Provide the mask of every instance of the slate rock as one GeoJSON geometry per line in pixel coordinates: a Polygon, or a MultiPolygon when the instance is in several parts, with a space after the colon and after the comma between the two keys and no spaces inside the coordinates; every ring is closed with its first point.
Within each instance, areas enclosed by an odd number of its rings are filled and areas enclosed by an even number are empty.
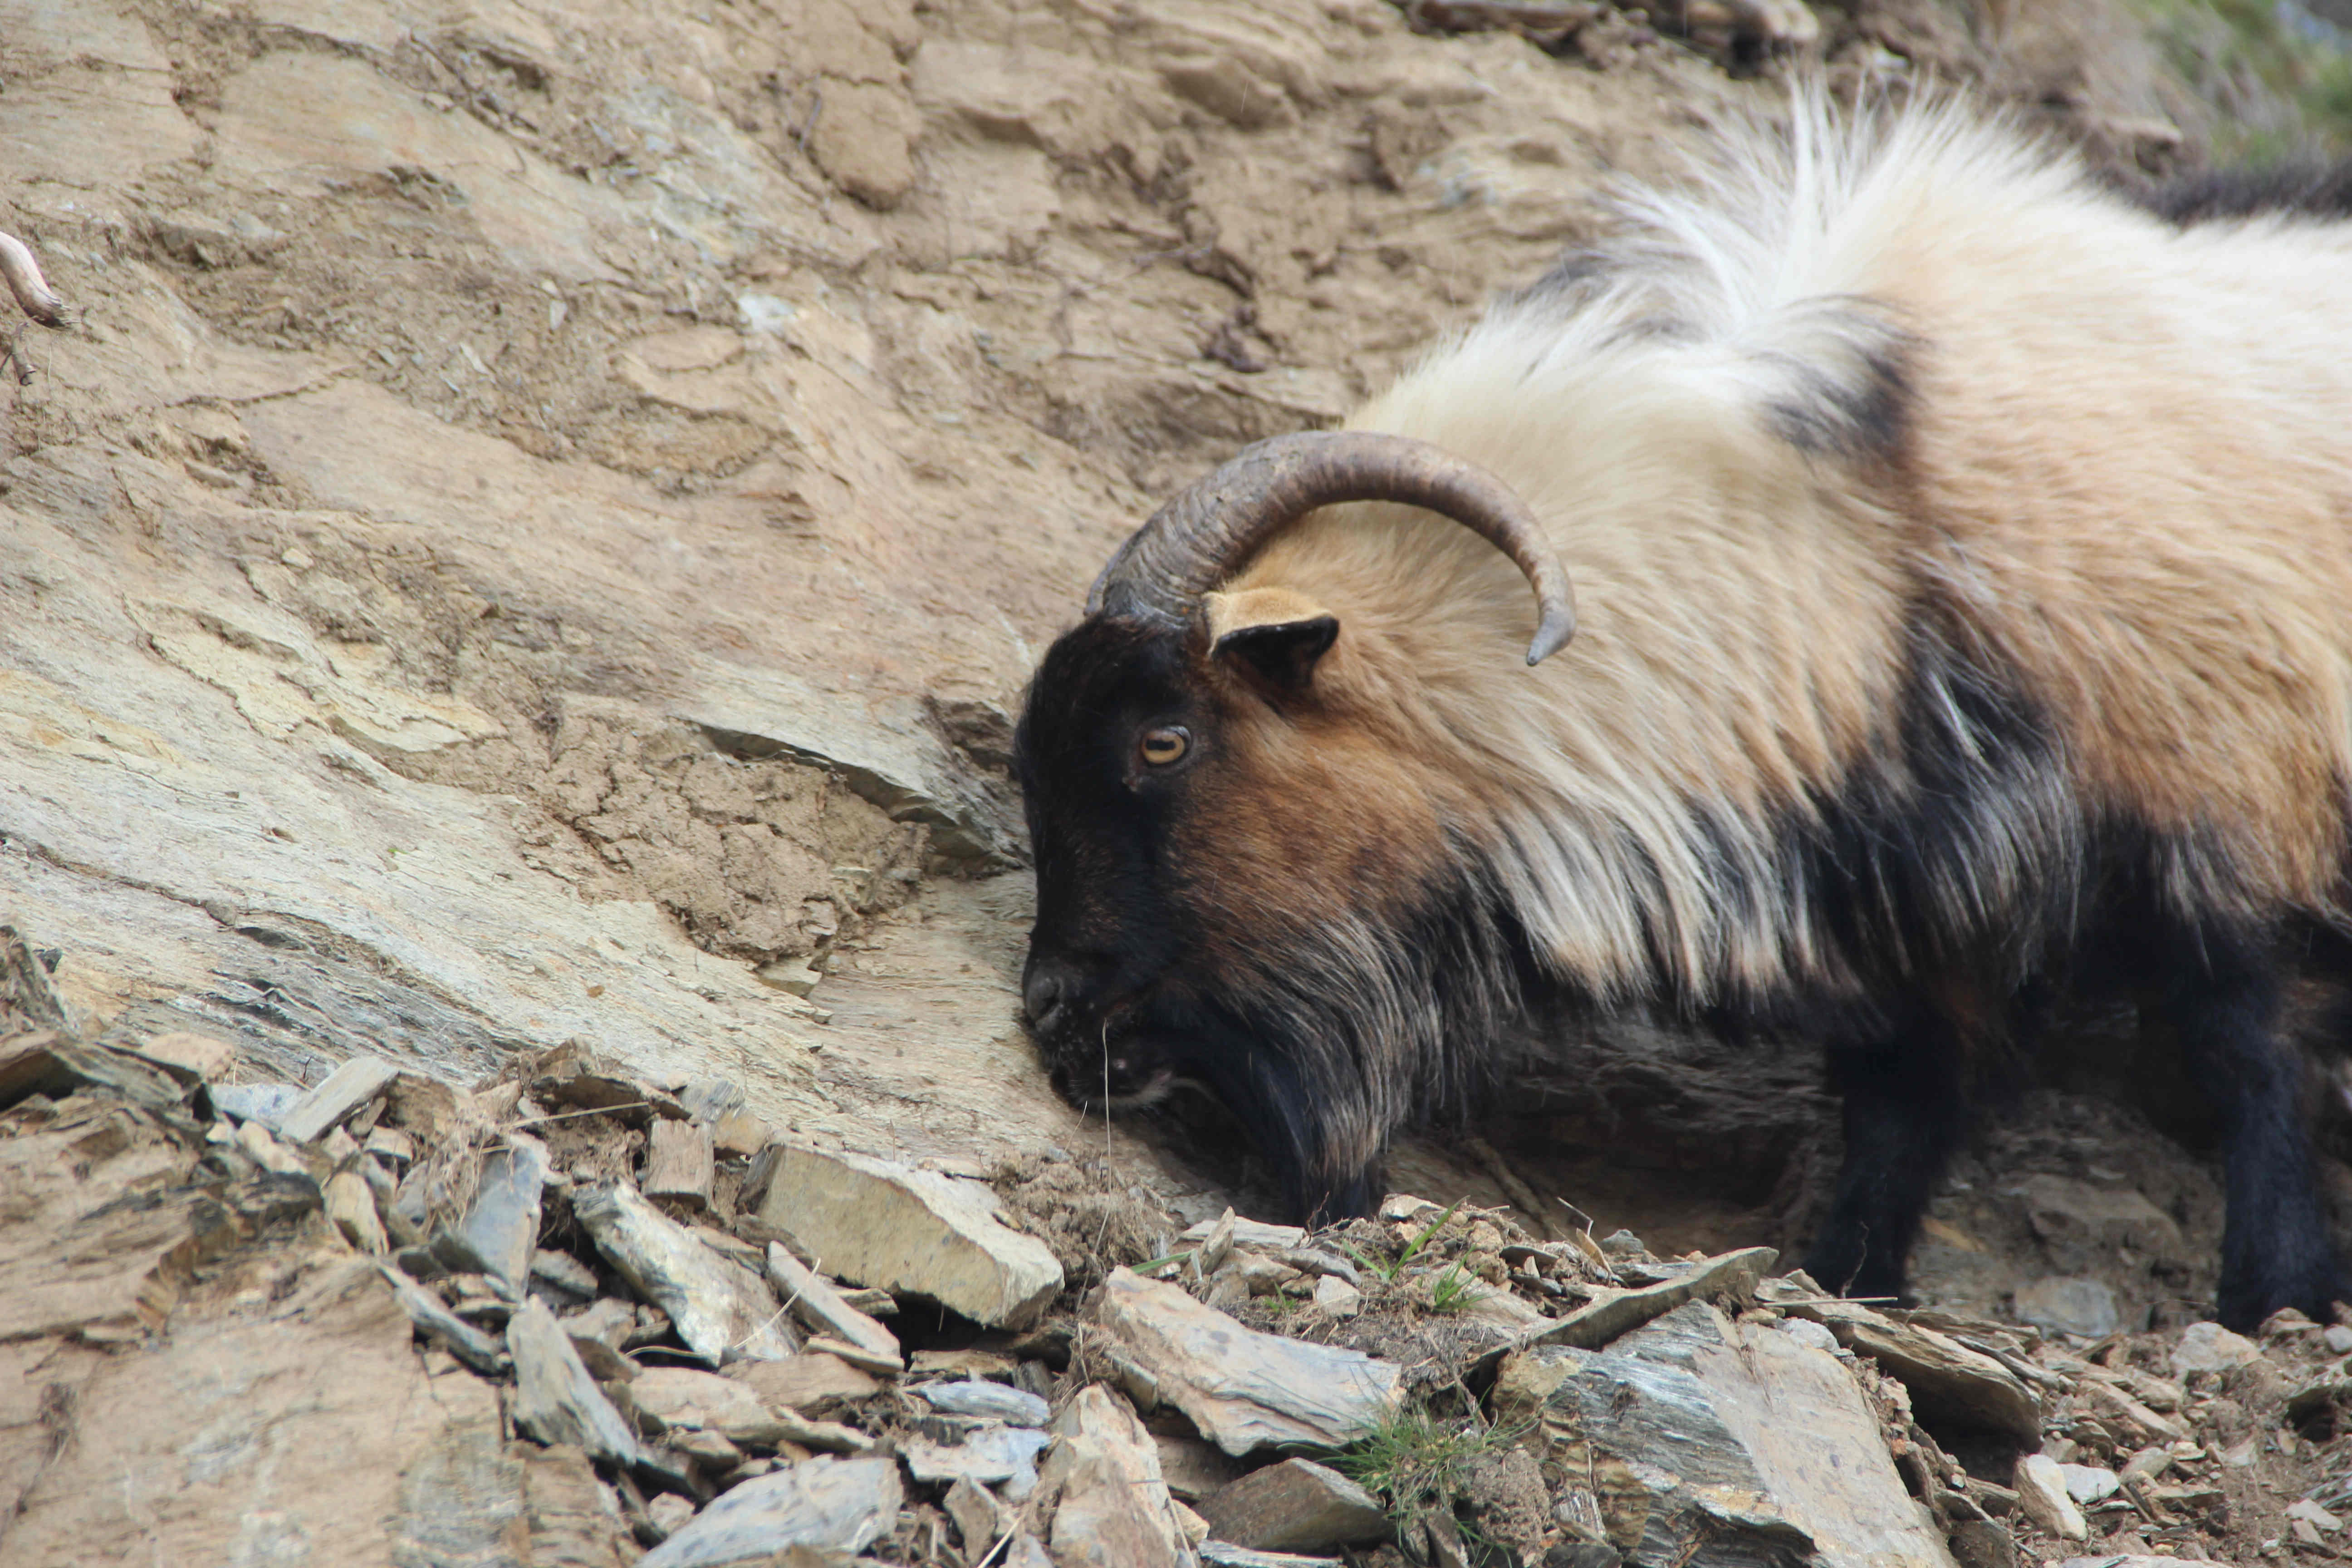
{"type": "Polygon", "coordinates": [[[527,1300],[509,1321],[506,1338],[516,1373],[513,1417],[518,1428],[548,1446],[571,1445],[608,1462],[625,1465],[643,1463],[646,1456],[630,1426],[588,1373],[568,1335],[541,1301],[527,1300]]]}
{"type": "Polygon", "coordinates": [[[1053,1441],[1049,1435],[1035,1430],[992,1424],[966,1432],[960,1442],[942,1442],[911,1435],[899,1440],[898,1448],[910,1474],[918,1480],[932,1483],[968,1479],[979,1484],[1004,1484],[1007,1497],[1016,1502],[1027,1497],[1037,1481],[1036,1458],[1053,1441]]]}
{"type": "Polygon", "coordinates": [[[915,1387],[909,1391],[935,1409],[946,1414],[996,1420],[1013,1426],[1043,1427],[1051,1416],[1048,1402],[1034,1394],[999,1384],[975,1378],[961,1382],[932,1384],[915,1387]]]}
{"type": "Polygon", "coordinates": [[[1924,1324],[1885,1314],[1858,1303],[1821,1298],[1819,1292],[1787,1280],[1772,1280],[1759,1289],[1759,1299],[1796,1318],[1825,1325],[1842,1346],[1870,1358],[1906,1387],[1917,1409],[1929,1419],[1949,1418],[1959,1424],[1992,1427],[2025,1443],[2040,1443],[2042,1409],[2041,1396],[2000,1362],[1924,1324]]]}
{"type": "Polygon", "coordinates": [[[735,1379],[687,1367],[650,1366],[638,1371],[628,1382],[629,1398],[638,1412],[667,1427],[700,1428],[717,1432],[732,1442],[767,1447],[785,1436],[787,1425],[770,1411],[752,1388],[735,1379]]]}
{"type": "Polygon", "coordinates": [[[748,1384],[770,1406],[783,1406],[819,1415],[840,1405],[874,1396],[884,1387],[876,1378],[830,1354],[806,1352],[772,1360],[735,1363],[725,1369],[725,1374],[748,1384]]]}
{"type": "Polygon", "coordinates": [[[988,1326],[1025,1327],[1038,1320],[1063,1286],[1062,1269],[1045,1243],[1003,1226],[995,1194],[984,1184],[866,1156],[775,1142],[761,1152],[746,1180],[740,1205],[782,1233],[827,1273],[854,1283],[926,1296],[988,1326]]]}
{"type": "Polygon", "coordinates": [[[1275,1551],[1312,1551],[1378,1540],[1391,1533],[1392,1524],[1383,1508],[1365,1489],[1328,1467],[1294,1458],[1257,1470],[1201,1501],[1199,1510],[1216,1539],[1246,1547],[1275,1551]]]}
{"type": "Polygon", "coordinates": [[[886,1458],[843,1459],[827,1457],[801,1461],[740,1484],[716,1499],[690,1521],[641,1559],[637,1568],[715,1568],[732,1563],[764,1563],[796,1545],[855,1554],[892,1529],[904,1496],[896,1461],[886,1458]]]}
{"type": "Polygon", "coordinates": [[[2201,1321],[2184,1329],[2170,1358],[2175,1376],[2184,1377],[2199,1372],[2223,1373],[2258,1359],[2262,1352],[2252,1342],[2214,1322],[2201,1321]]]}
{"type": "Polygon", "coordinates": [[[394,1289],[397,1300],[417,1331],[481,1373],[493,1376],[502,1375],[509,1366],[508,1357],[499,1341],[450,1312],[437,1295],[425,1289],[401,1270],[384,1265],[382,1271],[394,1289]]]}
{"type": "Polygon", "coordinates": [[[894,1333],[871,1317],[849,1305],[826,1279],[800,1262],[782,1244],[771,1242],[765,1254],[766,1274],[772,1288],[806,1326],[817,1333],[836,1337],[863,1352],[872,1370],[896,1371],[904,1368],[903,1352],[894,1333]]]}
{"type": "Polygon", "coordinates": [[[435,1241],[435,1253],[456,1272],[485,1274],[496,1281],[511,1299],[519,1299],[529,1286],[531,1262],[542,1220],[542,1194],[550,1163],[546,1146],[534,1138],[518,1133],[509,1135],[506,1145],[487,1154],[473,1201],[462,1223],[435,1241]]]}
{"type": "Polygon", "coordinates": [[[273,1130],[281,1123],[287,1111],[303,1098],[304,1090],[297,1084],[272,1082],[214,1085],[207,1091],[215,1111],[239,1121],[256,1121],[273,1130]]]}
{"type": "Polygon", "coordinates": [[[968,1479],[958,1479],[950,1488],[943,1500],[943,1507],[956,1525],[965,1550],[966,1560],[974,1562],[996,1543],[1009,1526],[1010,1515],[992,1492],[968,1479]]]}
{"type": "Polygon", "coordinates": [[[1791,1561],[1950,1568],[1943,1534],[1906,1489],[1883,1441],[1877,1415],[1839,1358],[1772,1323],[1738,1324],[1706,1302],[1690,1302],[1597,1352],[1547,1344],[1507,1358],[1497,1390],[1498,1407],[1538,1402],[1538,1436],[1549,1457],[1572,1476],[1591,1475],[1608,1545],[1633,1563],[1688,1563],[1695,1568],[1791,1561]]]}
{"type": "Polygon", "coordinates": [[[1706,1258],[1672,1279],[1638,1289],[1598,1295],[1594,1300],[1540,1329],[1530,1342],[1589,1349],[1596,1348],[1688,1302],[1752,1293],[1767,1269],[1777,1260],[1778,1253],[1771,1247],[1753,1247],[1706,1258]]]}
{"type": "Polygon", "coordinates": [[[2028,1520],[2050,1534],[2075,1542],[2088,1539],[2087,1522],[2069,1493],[2065,1476],[2059,1463],[2046,1455],[2033,1454],[2021,1457],[2015,1464],[2012,1483],[2018,1494],[2019,1508],[2028,1520]]]}
{"type": "Polygon", "coordinates": [[[384,1090],[399,1074],[399,1069],[383,1058],[359,1055],[341,1064],[322,1082],[301,1094],[280,1116],[274,1131],[295,1143],[315,1142],[384,1090]]]}
{"type": "Polygon", "coordinates": [[[1178,1405],[1203,1435],[1234,1457],[1268,1446],[1297,1444],[1340,1447],[1373,1430],[1399,1402],[1400,1368],[1362,1352],[1255,1332],[1174,1286],[1150,1281],[1123,1268],[1112,1271],[1092,1305],[1093,1314],[1153,1383],[1160,1399],[1178,1405]]]}
{"type": "Polygon", "coordinates": [[[2088,1507],[2116,1494],[2121,1488],[2121,1479],[2115,1471],[2103,1468],[2061,1462],[2060,1468],[2067,1494],[2080,1506],[2088,1507]]]}
{"type": "Polygon", "coordinates": [[[2115,1332],[2121,1324],[2121,1309],[2114,1289],[2102,1281],[2085,1277],[2047,1276],[2019,1288],[2012,1298],[2016,1318],[2046,1331],[2097,1338],[2115,1332]]]}
{"type": "Polygon", "coordinates": [[[1050,1540],[1055,1561],[1065,1568],[1187,1568],[1195,1559],[1159,1468],[1156,1447],[1132,1410],[1099,1384],[1084,1389],[1056,1420],[1054,1447],[1045,1468],[1041,1486],[1055,1501],[1050,1540]]]}
{"type": "Polygon", "coordinates": [[[627,1182],[608,1182],[572,1189],[572,1211],[603,1254],[643,1297],[662,1308],[688,1346],[713,1364],[739,1358],[774,1359],[796,1353],[796,1345],[767,1286],[748,1269],[701,1243],[688,1229],[657,1210],[627,1182]]]}

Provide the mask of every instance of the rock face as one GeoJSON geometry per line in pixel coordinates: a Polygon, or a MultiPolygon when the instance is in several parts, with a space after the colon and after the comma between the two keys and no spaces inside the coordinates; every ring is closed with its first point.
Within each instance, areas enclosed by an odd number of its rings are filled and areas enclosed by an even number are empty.
{"type": "Polygon", "coordinates": [[[1711,1306],[1685,1305],[1596,1352],[1548,1345],[1518,1353],[1514,1383],[1545,1393],[1540,1413],[1542,1439],[1552,1459],[1569,1477],[1589,1475],[1600,1532],[1630,1562],[1687,1563],[1696,1568],[1794,1562],[1882,1568],[1952,1568],[1941,1532],[1906,1492],[1858,1387],[1835,1357],[1778,1325],[1737,1325],[1711,1306]]]}
{"type": "Polygon", "coordinates": [[[1112,1271],[1094,1304],[1094,1314],[1155,1383],[1159,1397],[1182,1410],[1203,1435],[1232,1456],[1282,1443],[1340,1447],[1369,1432],[1397,1405],[1399,1368],[1362,1353],[1255,1332],[1173,1286],[1149,1281],[1124,1268],[1112,1271]]]}
{"type": "Polygon", "coordinates": [[[758,1218],[788,1235],[828,1273],[861,1284],[928,1296],[984,1324],[1020,1327],[1034,1321],[1062,1286],[1062,1268],[1044,1244],[1004,1226],[994,1195],[985,1185],[864,1156],[777,1143],[763,1151],[745,1185],[758,1218]]]}
{"type": "Polygon", "coordinates": [[[258,1315],[192,1301],[176,1316],[169,1342],[143,1353],[116,1356],[23,1342],[0,1347],[0,1476],[37,1475],[7,1533],[6,1556],[26,1563],[298,1560],[355,1568],[393,1560],[488,1561],[495,1555],[535,1568],[621,1568],[633,1552],[625,1530],[598,1502],[595,1475],[582,1451],[503,1441],[496,1391],[463,1367],[428,1373],[411,1344],[411,1324],[372,1262],[329,1257],[290,1297],[258,1315]],[[71,1415],[59,1443],[34,1415],[42,1403],[71,1415]],[[36,1467],[30,1443],[50,1457],[36,1467]]]}

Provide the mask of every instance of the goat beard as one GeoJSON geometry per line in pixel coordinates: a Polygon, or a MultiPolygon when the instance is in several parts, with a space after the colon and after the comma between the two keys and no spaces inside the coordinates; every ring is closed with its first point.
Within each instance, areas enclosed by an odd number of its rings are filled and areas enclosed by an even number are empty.
{"type": "Polygon", "coordinates": [[[1531,968],[1524,938],[1479,880],[1465,875],[1401,920],[1338,911],[1265,949],[1204,1003],[1213,1018],[1195,1072],[1249,1131],[1259,1150],[1276,1168],[1292,1217],[1312,1223],[1366,1215],[1378,1205],[1381,1169],[1391,1138],[1402,1127],[1459,1118],[1476,1109],[1494,1085],[1506,1031],[1520,1017],[1531,968]]]}

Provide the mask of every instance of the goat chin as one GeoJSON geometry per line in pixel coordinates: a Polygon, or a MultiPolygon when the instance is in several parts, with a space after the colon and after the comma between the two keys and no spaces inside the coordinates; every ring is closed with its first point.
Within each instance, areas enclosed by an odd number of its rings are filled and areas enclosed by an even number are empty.
{"type": "Polygon", "coordinates": [[[1385,500],[1321,506],[1273,535],[1180,625],[1096,615],[1057,641],[1034,681],[1016,744],[1040,874],[1033,955],[1126,994],[1173,979],[1221,1062],[1190,1064],[1250,1121],[1300,1205],[1360,1204],[1396,1126],[1474,1102],[1528,1010],[1652,1005],[1825,1037],[1845,1110],[1846,1164],[1809,1266],[1822,1281],[1896,1293],[1922,1205],[1965,1127],[1972,1061],[2030,1028],[2038,998],[2059,983],[2158,998],[2226,1130],[2230,1197],[2220,1310],[2234,1324],[2338,1294],[2280,1000],[2293,973],[2352,978],[2346,787],[2352,775],[2352,177],[2206,179],[2193,188],[2130,196],[2008,124],[1954,101],[1843,118],[1804,91],[1783,124],[1738,128],[1679,186],[1620,193],[1617,227],[1432,352],[1349,423],[1438,446],[1515,490],[1572,577],[1583,619],[1572,643],[1530,671],[1528,587],[1513,561],[1445,518],[1385,500]]]}

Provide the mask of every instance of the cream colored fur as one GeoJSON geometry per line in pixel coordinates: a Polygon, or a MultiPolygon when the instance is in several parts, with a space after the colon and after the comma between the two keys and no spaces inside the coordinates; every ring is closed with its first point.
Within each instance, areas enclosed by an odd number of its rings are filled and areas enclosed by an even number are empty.
{"type": "MultiPolygon", "coordinates": [[[[1650,988],[1654,932],[1675,983],[1699,997],[1826,973],[1807,889],[1775,870],[1775,817],[1837,794],[1861,759],[1889,749],[1912,606],[1940,595],[2019,672],[2060,733],[2067,764],[2057,811],[2138,821],[2207,847],[2172,868],[2185,904],[2336,910],[2352,748],[2352,226],[2279,217],[2179,230],[2098,187],[2064,157],[1948,105],[1855,127],[1805,100],[1790,130],[1747,132],[1687,191],[1634,194],[1592,279],[1503,304],[1360,410],[1350,425],[1433,440],[1503,475],[1546,521],[1577,585],[1582,626],[1571,646],[1534,671],[1522,663],[1533,601],[1512,564],[1465,530],[1399,507],[1329,508],[1277,538],[1226,585],[1325,606],[1344,627],[1318,687],[1402,725],[1401,746],[1465,768],[1478,786],[1456,827],[1486,849],[1525,924],[1564,970],[1609,997],[1650,988]],[[1909,432],[1895,462],[1802,448],[1776,408],[1835,409],[1825,390],[1860,394],[1869,353],[1909,342],[1909,432]],[[1733,877],[1781,900],[1761,909],[1724,897],[1733,877]]],[[[2038,868],[1990,841],[1948,902],[1992,920],[2038,868]]]]}

